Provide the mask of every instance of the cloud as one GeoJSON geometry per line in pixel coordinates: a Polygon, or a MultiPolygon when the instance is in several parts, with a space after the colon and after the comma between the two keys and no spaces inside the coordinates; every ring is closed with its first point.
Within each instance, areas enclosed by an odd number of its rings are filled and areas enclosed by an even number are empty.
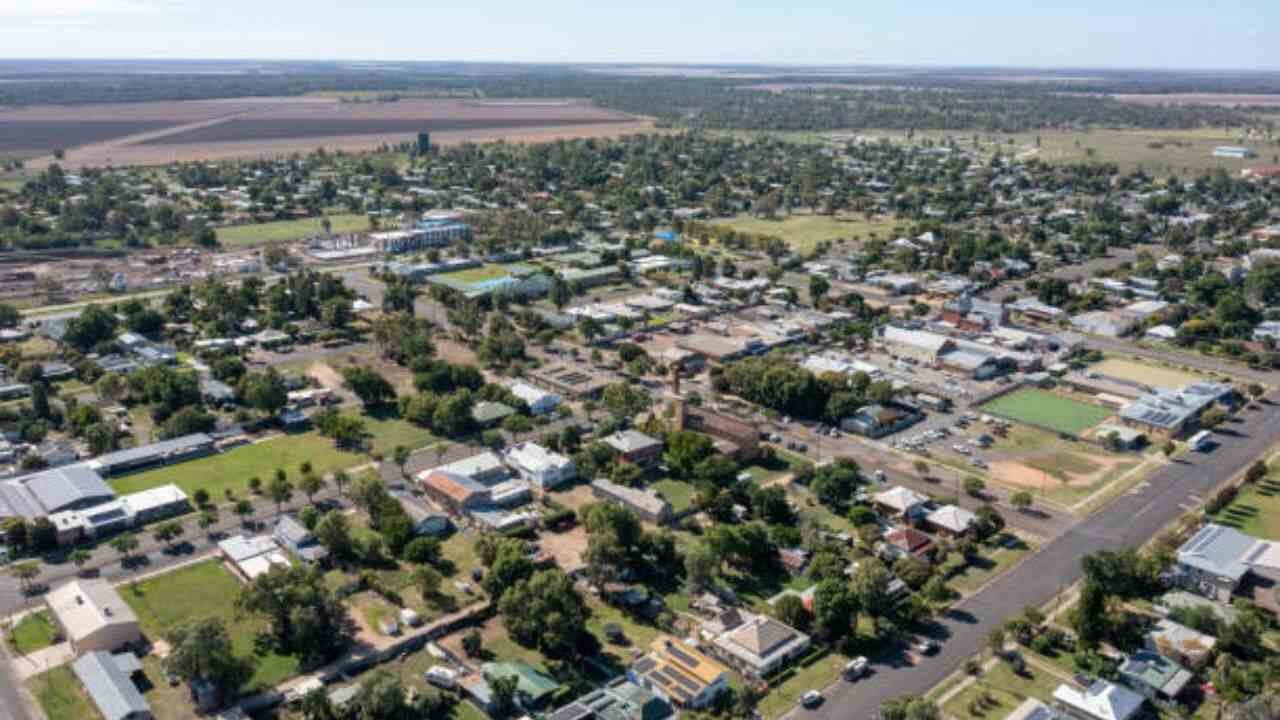
{"type": "Polygon", "coordinates": [[[0,1],[0,18],[9,19],[55,19],[66,20],[113,15],[124,15],[161,12],[168,10],[180,9],[187,3],[173,0],[41,0],[37,2],[25,2],[9,3],[0,1]]]}

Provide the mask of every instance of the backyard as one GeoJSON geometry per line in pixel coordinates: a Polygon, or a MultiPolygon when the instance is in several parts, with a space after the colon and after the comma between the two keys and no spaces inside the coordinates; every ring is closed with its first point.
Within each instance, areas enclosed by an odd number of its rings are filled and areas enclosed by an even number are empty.
{"type": "Polygon", "coordinates": [[[692,484],[671,478],[665,478],[652,484],[652,489],[660,493],[665,500],[671,505],[673,512],[680,513],[688,509],[693,505],[697,490],[692,484]]]}
{"type": "Polygon", "coordinates": [[[1112,411],[1106,408],[1078,401],[1043,390],[1032,388],[1021,388],[993,400],[981,406],[982,412],[1072,435],[1078,435],[1101,422],[1111,415],[1112,411]]]}
{"type": "Polygon", "coordinates": [[[313,431],[276,437],[209,456],[122,477],[110,482],[119,494],[128,494],[172,483],[189,494],[202,487],[214,498],[220,498],[227,489],[239,495],[247,492],[249,479],[254,476],[267,483],[279,467],[295,477],[302,462],[310,462],[315,472],[323,474],[363,464],[368,458],[335,448],[332,441],[313,431]]]}
{"type": "Polygon", "coordinates": [[[215,559],[193,565],[149,579],[127,585],[120,594],[137,615],[144,634],[153,641],[163,638],[169,629],[181,623],[197,618],[216,617],[223,620],[231,637],[233,647],[240,656],[255,656],[255,671],[249,682],[250,687],[272,686],[297,673],[298,663],[295,658],[268,653],[255,653],[255,636],[262,626],[261,622],[240,615],[234,607],[241,588],[240,582],[215,559]]]}
{"type": "MultiPolygon", "coordinates": [[[[216,233],[219,244],[230,249],[299,240],[322,233],[321,219],[317,217],[294,220],[285,220],[263,223],[232,226],[217,229],[216,233]]],[[[370,230],[369,217],[359,214],[337,214],[328,216],[332,233],[348,233],[370,230]]]]}

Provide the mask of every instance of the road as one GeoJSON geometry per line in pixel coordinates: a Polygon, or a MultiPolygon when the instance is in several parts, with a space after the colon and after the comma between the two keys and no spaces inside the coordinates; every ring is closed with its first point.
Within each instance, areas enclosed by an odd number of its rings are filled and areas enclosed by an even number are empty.
{"type": "Polygon", "coordinates": [[[1242,471],[1280,439],[1280,407],[1273,399],[1260,410],[1244,412],[1246,422],[1228,424],[1217,436],[1220,445],[1207,455],[1192,454],[1157,471],[1145,482],[1076,525],[973,596],[957,604],[938,624],[933,636],[941,642],[941,651],[913,667],[902,662],[900,655],[888,664],[875,663],[873,675],[854,683],[839,681],[824,691],[826,702],[815,710],[794,709],[787,717],[793,720],[844,720],[873,717],[883,701],[909,694],[923,695],[983,648],[988,631],[1029,605],[1043,605],[1079,578],[1081,556],[1101,550],[1139,546],[1156,535],[1178,516],[1196,507],[1218,484],[1242,471]]]}

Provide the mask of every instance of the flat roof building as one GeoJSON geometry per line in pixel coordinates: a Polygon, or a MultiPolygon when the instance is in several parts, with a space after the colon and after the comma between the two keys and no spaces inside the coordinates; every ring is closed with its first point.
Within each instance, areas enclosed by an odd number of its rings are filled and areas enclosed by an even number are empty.
{"type": "Polygon", "coordinates": [[[74,579],[51,591],[46,598],[46,602],[55,620],[74,649],[79,652],[98,650],[113,651],[124,645],[140,641],[142,636],[137,616],[108,581],[101,579],[74,579]]]}

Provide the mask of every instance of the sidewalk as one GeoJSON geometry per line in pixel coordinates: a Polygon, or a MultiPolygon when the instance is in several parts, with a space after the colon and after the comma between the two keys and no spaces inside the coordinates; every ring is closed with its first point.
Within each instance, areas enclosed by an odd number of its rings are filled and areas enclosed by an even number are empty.
{"type": "Polygon", "coordinates": [[[71,662],[75,659],[77,654],[68,642],[64,642],[38,650],[26,655],[18,655],[13,657],[12,663],[17,673],[19,680],[24,683],[30,678],[71,662]]]}

